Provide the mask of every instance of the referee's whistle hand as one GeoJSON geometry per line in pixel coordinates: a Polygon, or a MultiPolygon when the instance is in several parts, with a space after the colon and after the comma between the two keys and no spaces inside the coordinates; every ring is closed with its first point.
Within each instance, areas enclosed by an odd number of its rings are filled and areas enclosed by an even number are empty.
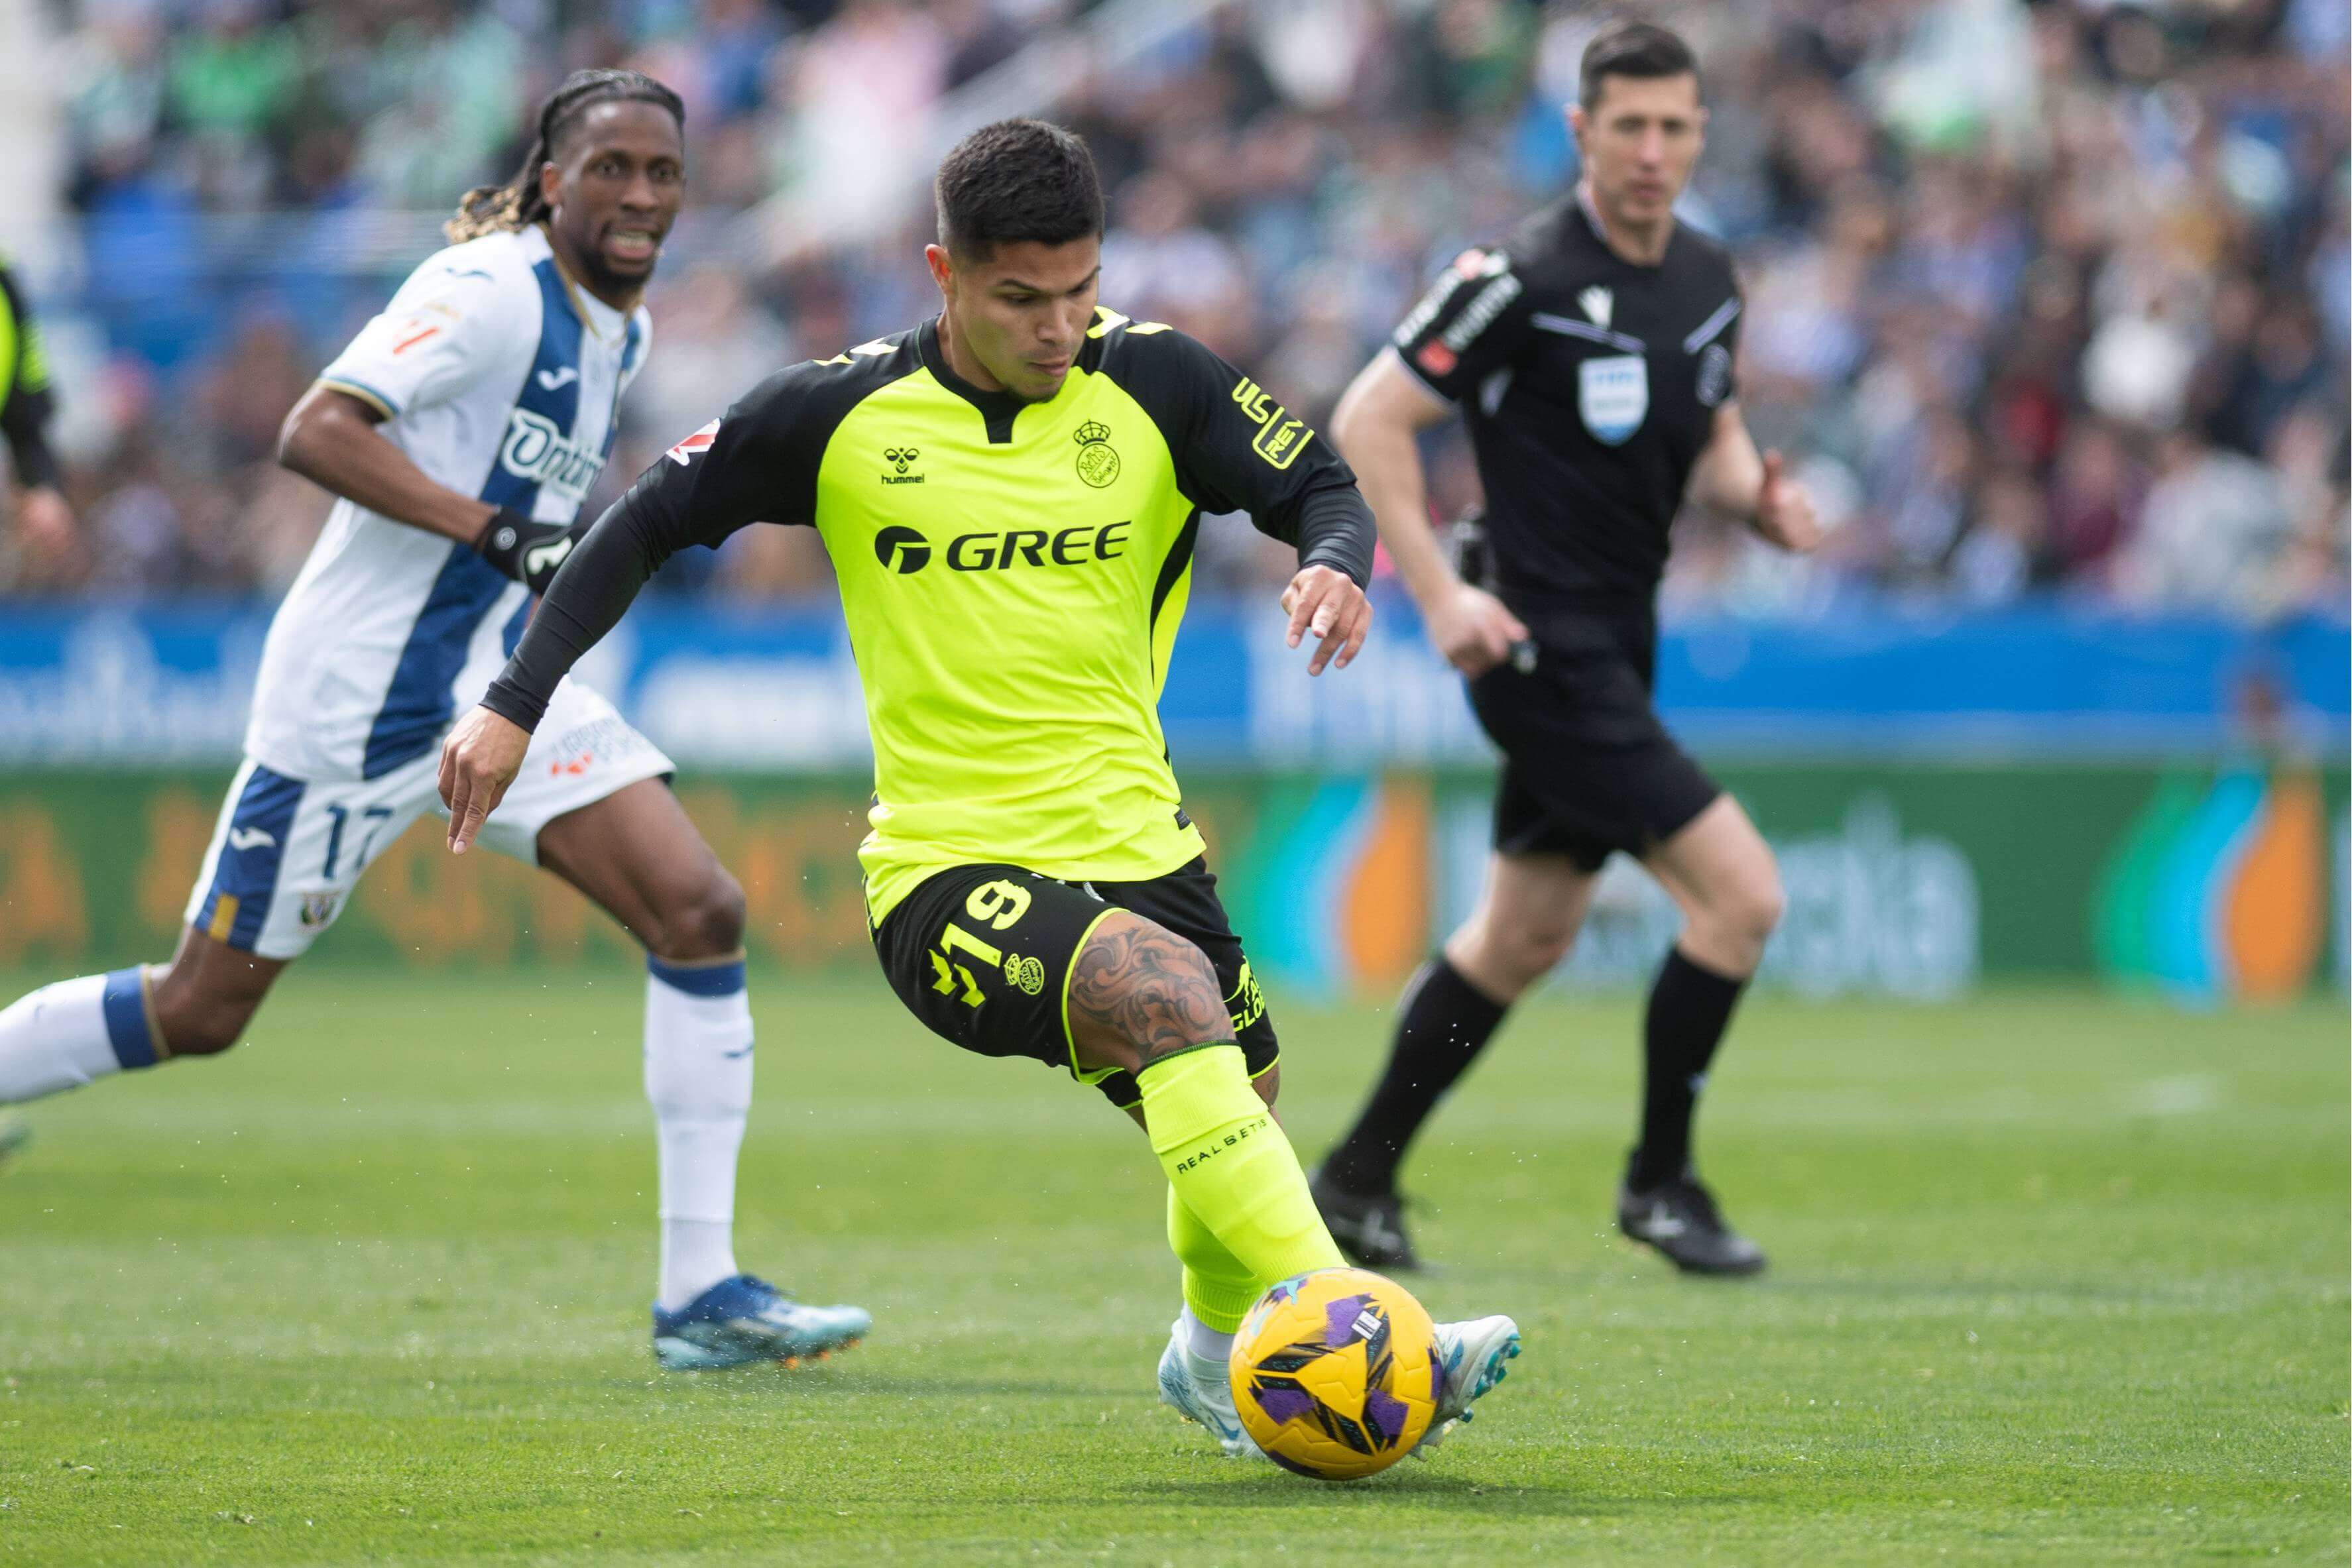
{"type": "Polygon", "coordinates": [[[1442,599],[1424,612],[1428,636],[1443,656],[1466,677],[1477,677],[1512,657],[1515,647],[1528,642],[1532,636],[1526,625],[1494,595],[1469,583],[1456,581],[1442,599]]]}
{"type": "Polygon", "coordinates": [[[1372,619],[1371,606],[1362,589],[1343,572],[1319,565],[1300,570],[1285,591],[1280,603],[1288,619],[1286,645],[1296,649],[1309,632],[1318,641],[1307,668],[1310,675],[1319,675],[1328,664],[1342,669],[1351,663],[1367,637],[1372,619]]]}
{"type": "Polygon", "coordinates": [[[439,793],[449,812],[448,846],[453,853],[465,853],[520,770],[530,739],[530,732],[486,708],[477,706],[451,731],[443,747],[438,773],[439,793]]]}

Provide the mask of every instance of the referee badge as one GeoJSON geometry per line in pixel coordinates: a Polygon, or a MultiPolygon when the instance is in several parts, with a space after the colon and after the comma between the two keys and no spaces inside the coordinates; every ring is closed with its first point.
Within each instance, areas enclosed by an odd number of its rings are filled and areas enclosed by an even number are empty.
{"type": "Polygon", "coordinates": [[[1120,473],[1121,462],[1118,453],[1108,444],[1111,433],[1104,423],[1089,420],[1078,428],[1073,438],[1080,444],[1076,465],[1078,476],[1091,487],[1103,488],[1112,484],[1120,473]]]}
{"type": "Polygon", "coordinates": [[[1579,364],[1579,411],[1589,431],[1601,443],[1613,446],[1622,444],[1638,429],[1646,414],[1649,393],[1644,356],[1619,355],[1586,359],[1579,364]]]}
{"type": "Polygon", "coordinates": [[[1719,342],[1707,345],[1700,355],[1696,368],[1696,392],[1698,402],[1705,407],[1716,407],[1723,402],[1730,387],[1731,360],[1728,350],[1719,342]]]}

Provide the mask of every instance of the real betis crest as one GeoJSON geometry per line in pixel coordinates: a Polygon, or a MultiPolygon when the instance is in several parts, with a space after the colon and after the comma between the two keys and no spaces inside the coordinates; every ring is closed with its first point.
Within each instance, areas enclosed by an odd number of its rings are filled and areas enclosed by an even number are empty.
{"type": "Polygon", "coordinates": [[[1108,444],[1111,432],[1100,422],[1089,421],[1078,427],[1074,438],[1080,444],[1076,465],[1078,476],[1090,486],[1101,489],[1112,484],[1120,473],[1121,462],[1117,451],[1108,444]]]}

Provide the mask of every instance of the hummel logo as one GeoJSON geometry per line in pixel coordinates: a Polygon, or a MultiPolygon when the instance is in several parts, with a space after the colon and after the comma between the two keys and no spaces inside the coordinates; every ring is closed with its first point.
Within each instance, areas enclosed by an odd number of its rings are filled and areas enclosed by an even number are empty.
{"type": "Polygon", "coordinates": [[[1613,311],[1613,292],[1608,288],[1597,285],[1583,289],[1578,297],[1579,305],[1595,325],[1604,328],[1610,327],[1613,311]]]}
{"type": "Polygon", "coordinates": [[[541,387],[551,392],[559,390],[572,382],[578,379],[579,373],[575,367],[564,366],[553,371],[542,371],[538,373],[536,379],[541,387]]]}
{"type": "Polygon", "coordinates": [[[274,846],[276,840],[272,834],[257,827],[233,828],[228,835],[227,841],[230,847],[240,852],[263,847],[274,846]]]}

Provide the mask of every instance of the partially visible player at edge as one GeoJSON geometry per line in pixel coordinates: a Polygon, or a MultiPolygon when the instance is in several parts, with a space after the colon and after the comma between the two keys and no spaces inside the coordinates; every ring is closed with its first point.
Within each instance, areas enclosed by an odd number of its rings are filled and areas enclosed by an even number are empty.
{"type": "MultiPolygon", "coordinates": [[[[41,555],[53,555],[69,549],[74,532],[73,516],[59,486],[59,470],[46,433],[54,402],[39,328],[12,268],[0,263],[0,434],[9,449],[16,486],[13,522],[27,545],[41,555]]],[[[19,1117],[0,1114],[0,1163],[28,1141],[29,1129],[19,1117]]]]}
{"type": "MultiPolygon", "coordinates": [[[[32,551],[52,557],[70,548],[74,534],[73,516],[59,486],[59,468],[47,436],[54,401],[40,330],[13,268],[0,263],[0,435],[8,446],[15,482],[14,526],[32,551]]],[[[18,1117],[0,1113],[0,1163],[5,1161],[29,1138],[29,1127],[18,1117]]]]}
{"type": "MultiPolygon", "coordinates": [[[[1200,513],[1249,509],[1259,529],[1297,547],[1300,569],[1283,594],[1291,646],[1316,638],[1309,673],[1350,661],[1367,632],[1373,524],[1346,465],[1265,391],[1182,334],[1097,307],[1103,204],[1090,154],[1070,133],[1033,120],[980,130],[948,155],[936,180],[940,243],[926,248],[943,312],[912,329],[777,373],[654,465],[581,541],[500,677],[443,747],[452,848],[464,849],[499,804],[566,670],[617,622],[647,576],[671,553],[762,521],[815,527],[834,563],[874,737],[877,800],[861,854],[873,939],[892,989],[928,1027],[967,1050],[1063,1067],[1138,1117],[1169,1180],[1168,1236],[1183,1266],[1182,1306],[1159,1367],[1160,1396],[1235,1454],[1249,1452],[1224,1371],[1233,1332],[1268,1284],[1341,1261],[1272,1107],[1278,1082],[1274,1032],[1171,772],[1156,705],[1184,601],[1200,513]]],[[[1441,1326],[1446,1379],[1437,1416],[1450,1427],[1500,1377],[1518,1337],[1507,1317],[1441,1326]]]]}
{"type": "MultiPolygon", "coordinates": [[[[537,140],[510,183],[469,192],[447,229],[454,245],[425,261],[297,404],[281,434],[281,461],[341,497],[270,627],[240,770],[224,805],[173,961],[51,984],[0,1012],[0,1103],[38,1098],[122,1070],[225,1051],[238,1040],[275,979],[335,918],[372,859],[436,800],[437,745],[462,695],[472,701],[520,636],[531,601],[574,544],[577,510],[610,453],[621,392],[644,362],[650,323],[640,299],[683,195],[683,106],[670,89],[635,71],[575,72],[541,106],[537,140]]],[[[653,1334],[662,1365],[688,1369],[826,1354],[868,1328],[862,1310],[803,1307],[737,1268],[730,1243],[736,1164],[751,1099],[752,1030],[745,983],[742,896],[666,786],[674,766],[589,688],[569,682],[551,695],[553,722],[533,752],[495,847],[567,880],[627,928],[648,951],[644,1072],[658,1130],[662,1241],[653,1334]]]]}
{"type": "Polygon", "coordinates": [[[72,540],[74,522],[60,486],[60,469],[46,434],[54,402],[42,334],[14,268],[0,263],[0,434],[9,451],[16,490],[13,511],[16,527],[35,548],[47,553],[64,549],[72,540]]]}
{"type": "Polygon", "coordinates": [[[1394,1179],[1406,1145],[1521,995],[1570,950],[1610,852],[1636,856],[1679,905],[1685,921],[1648,998],[1643,1120],[1617,1203],[1621,1228],[1688,1271],[1746,1275],[1764,1267],[1764,1253],[1726,1222],[1689,1157],[1696,1100],[1733,1010],[1779,918],[1783,900],[1773,856],[1745,812],[1666,733],[1653,706],[1656,592],[1685,493],[1789,550],[1811,550],[1821,538],[1811,502],[1775,453],[1759,455],[1741,419],[1732,376],[1742,300],[1723,247],[1676,222],[1673,209],[1700,153],[1706,120],[1696,58],[1679,36],[1652,25],[1624,22],[1602,30],[1589,45],[1570,119],[1582,169],[1574,192],[1527,219],[1503,246],[1463,255],[1351,386],[1334,419],[1335,436],[1357,466],[1387,547],[1440,649],[1466,677],[1474,710],[1505,758],[1495,812],[1495,847],[1483,901],[1406,988],[1390,1063],[1355,1125],[1317,1172],[1316,1197],[1341,1245],[1370,1267],[1414,1267],[1394,1179]],[[1463,580],[1431,534],[1415,433],[1448,416],[1461,402],[1485,489],[1489,582],[1463,580]]]}

